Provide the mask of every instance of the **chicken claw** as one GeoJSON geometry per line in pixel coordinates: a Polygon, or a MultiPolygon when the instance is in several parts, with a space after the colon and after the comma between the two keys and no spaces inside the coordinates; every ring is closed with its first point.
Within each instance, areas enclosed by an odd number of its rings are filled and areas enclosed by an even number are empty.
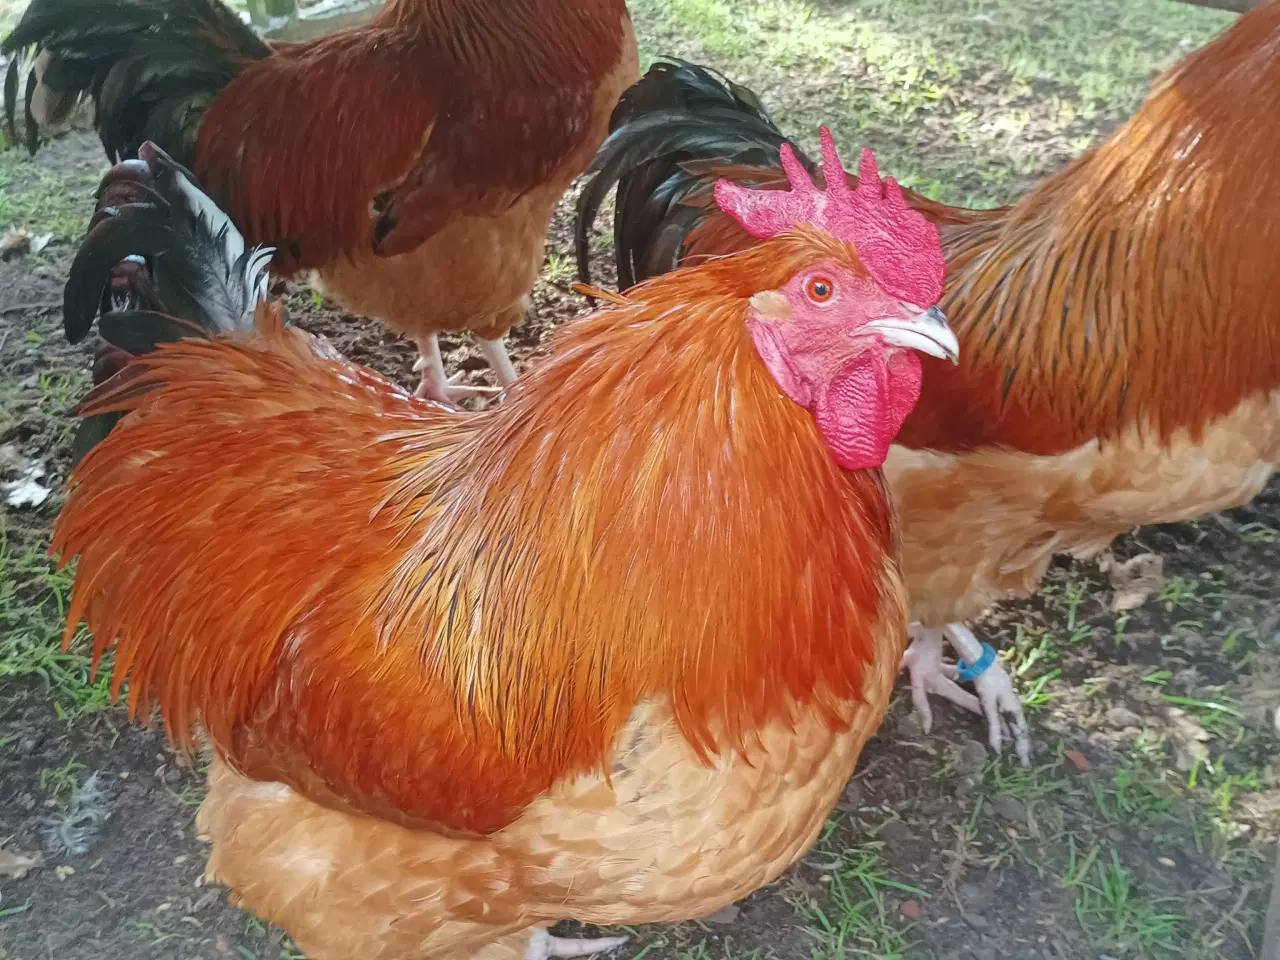
{"type": "Polygon", "coordinates": [[[989,743],[996,752],[1001,752],[1006,737],[1013,745],[1020,762],[1025,766],[1030,764],[1029,732],[1022,705],[1012,685],[1011,678],[998,661],[992,660],[973,681],[977,697],[962,689],[957,681],[963,679],[956,664],[943,662],[941,641],[945,635],[962,661],[971,667],[988,657],[989,648],[979,642],[972,632],[960,624],[950,624],[944,628],[926,628],[914,623],[911,628],[912,644],[904,656],[900,667],[910,672],[913,704],[921,715],[926,734],[932,727],[932,714],[929,702],[930,694],[941,696],[972,712],[986,715],[989,727],[989,743]]]}
{"type": "Polygon", "coordinates": [[[943,662],[943,629],[924,628],[914,623],[910,629],[912,644],[903,656],[900,668],[908,670],[910,674],[913,704],[921,716],[925,733],[931,732],[933,718],[929,698],[931,694],[941,696],[974,713],[982,713],[981,703],[976,696],[962,689],[955,680],[957,669],[955,665],[943,662]]]}
{"type": "Polygon", "coordinates": [[[420,355],[413,367],[413,371],[420,374],[420,382],[415,391],[415,397],[433,400],[446,406],[455,407],[460,400],[472,397],[490,398],[501,393],[503,388],[461,384],[457,382],[464,374],[460,371],[450,378],[446,376],[436,334],[418,339],[420,355]]]}
{"type": "Polygon", "coordinates": [[[614,950],[624,945],[628,940],[628,936],[620,936],[590,939],[579,939],[555,937],[544,927],[533,930],[524,960],[549,960],[555,958],[587,957],[614,950]]]}

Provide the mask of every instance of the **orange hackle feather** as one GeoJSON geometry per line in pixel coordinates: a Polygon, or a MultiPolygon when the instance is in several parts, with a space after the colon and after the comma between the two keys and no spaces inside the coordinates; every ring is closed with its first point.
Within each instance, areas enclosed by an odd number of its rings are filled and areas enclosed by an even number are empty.
{"type": "Polygon", "coordinates": [[[618,64],[624,0],[466,0],[390,0],[368,24],[305,43],[279,45],[272,56],[249,63],[219,92],[201,122],[192,169],[250,242],[276,246],[277,272],[326,266],[340,255],[365,252],[377,241],[379,252],[390,255],[411,251],[455,217],[498,215],[529,190],[547,181],[589,134],[586,123],[602,80],[618,64]],[[538,129],[528,150],[502,149],[515,129],[538,129]],[[380,217],[390,234],[374,236],[380,217]],[[576,24],[574,31],[561,29],[562,18],[576,24]]]}
{"type": "Polygon", "coordinates": [[[948,291],[942,305],[962,344],[959,369],[926,361],[923,395],[899,439],[907,445],[954,450],[996,443],[1035,454],[1057,454],[1095,438],[1111,439],[1136,426],[1167,440],[1180,427],[1195,435],[1251,394],[1280,387],[1280,319],[1272,252],[1280,241],[1273,199],[1280,184],[1274,159],[1280,138],[1258,113],[1280,97],[1280,3],[1271,3],[1243,17],[1219,38],[1186,58],[1159,80],[1143,107],[1102,145],[1047,180],[1011,209],[973,214],[971,224],[941,229],[948,265],[948,291]]]}
{"type": "MultiPolygon", "coordinates": [[[[1165,440],[1182,427],[1193,435],[1255,393],[1280,387],[1280,309],[1272,263],[1280,232],[1272,199],[1280,187],[1275,161],[1280,135],[1258,117],[1280,97],[1280,2],[1249,12],[1215,41],[1185,58],[1160,79],[1141,109],[1105,142],[1041,184],[1012,207],[981,212],[952,208],[906,191],[910,204],[939,226],[947,265],[946,293],[940,304],[961,344],[959,365],[925,356],[922,396],[896,441],[906,446],[952,452],[997,445],[1037,455],[1059,454],[1094,439],[1114,439],[1135,425],[1165,440]]],[[[750,247],[755,241],[711,203],[709,184],[722,175],[775,189],[786,184],[777,171],[714,166],[697,170],[709,188],[693,202],[710,213],[689,235],[682,262],[692,264],[750,247]]]]}
{"type": "Polygon", "coordinates": [[[561,331],[552,360],[511,387],[501,407],[472,416],[419,401],[265,313],[254,340],[182,342],[140,360],[145,372],[122,403],[103,397],[89,413],[130,406],[135,411],[80,465],[53,540],[63,560],[80,557],[67,634],[83,616],[95,635],[95,658],[115,644],[114,691],[127,677],[134,714],[159,706],[173,740],[188,747],[199,723],[231,762],[253,777],[287,782],[319,800],[408,824],[485,832],[504,826],[561,777],[608,766],[610,746],[636,703],[669,697],[683,733],[703,756],[751,743],[756,732],[802,705],[824,711],[838,727],[840,704],[860,698],[866,664],[902,651],[871,648],[885,566],[897,552],[892,514],[879,472],[848,474],[837,467],[809,414],[780,394],[744,329],[748,297],[781,284],[807,264],[836,256],[857,267],[852,249],[807,230],[770,240],[751,252],[640,285],[627,299],[561,331]]]}

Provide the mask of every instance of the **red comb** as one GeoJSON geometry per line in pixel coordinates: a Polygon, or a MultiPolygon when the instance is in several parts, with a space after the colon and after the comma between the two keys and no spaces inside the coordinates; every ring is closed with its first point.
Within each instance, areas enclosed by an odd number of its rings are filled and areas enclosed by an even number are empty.
{"type": "Polygon", "coordinates": [[[816,188],[789,143],[781,145],[780,156],[791,190],[757,190],[720,179],[715,185],[716,204],[755,237],[768,238],[807,223],[853,245],[875,281],[890,295],[921,307],[933,306],[941,297],[945,275],[945,264],[936,227],[906,203],[901,187],[892,177],[881,180],[874,155],[868,147],[861,151],[858,187],[850,188],[829,129],[823,126],[821,132],[825,192],[816,188]]]}

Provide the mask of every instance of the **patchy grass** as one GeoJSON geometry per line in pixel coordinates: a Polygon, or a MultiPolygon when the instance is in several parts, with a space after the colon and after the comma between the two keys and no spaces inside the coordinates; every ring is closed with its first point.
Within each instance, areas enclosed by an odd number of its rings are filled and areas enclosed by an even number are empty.
{"type": "Polygon", "coordinates": [[[1133,885],[1130,872],[1122,866],[1116,849],[1101,855],[1099,846],[1094,846],[1085,856],[1080,856],[1073,837],[1070,841],[1070,863],[1060,882],[1075,894],[1075,912],[1082,926],[1093,931],[1098,939],[1120,948],[1136,946],[1144,950],[1175,955],[1178,948],[1175,938],[1178,923],[1183,919],[1180,914],[1159,912],[1154,904],[1145,900],[1133,885]]]}
{"type": "Polygon", "coordinates": [[[1167,67],[1182,53],[1204,43],[1231,20],[1228,14],[1161,0],[1048,4],[935,0],[849,0],[816,4],[792,0],[637,0],[631,4],[649,55],[677,53],[715,66],[759,92],[785,131],[813,148],[818,124],[827,123],[847,151],[865,143],[879,152],[883,168],[934,198],[986,207],[1016,197],[1029,182],[1087,148],[1097,130],[1119,120],[1138,104],[1154,71],[1167,67]]]}
{"type": "Polygon", "coordinates": [[[0,525],[0,679],[37,676],[48,688],[51,704],[58,717],[69,722],[108,707],[107,671],[95,680],[90,680],[90,661],[85,652],[83,627],[77,644],[67,653],[60,649],[67,604],[73,579],[73,569],[55,570],[44,543],[13,537],[0,525]]]}
{"type": "Polygon", "coordinates": [[[839,817],[832,819],[807,859],[808,864],[820,871],[818,892],[795,892],[790,898],[810,940],[814,960],[837,960],[844,957],[873,957],[893,960],[903,957],[911,944],[910,923],[905,924],[897,906],[903,896],[929,898],[927,891],[891,878],[892,871],[882,856],[885,846],[884,841],[866,841],[851,847],[840,846],[839,817]]]}
{"type": "Polygon", "coordinates": [[[58,239],[75,242],[82,235],[93,210],[93,199],[101,173],[68,173],[48,169],[26,154],[25,150],[15,149],[0,153],[0,224],[22,228],[38,234],[51,234],[58,239]]]}

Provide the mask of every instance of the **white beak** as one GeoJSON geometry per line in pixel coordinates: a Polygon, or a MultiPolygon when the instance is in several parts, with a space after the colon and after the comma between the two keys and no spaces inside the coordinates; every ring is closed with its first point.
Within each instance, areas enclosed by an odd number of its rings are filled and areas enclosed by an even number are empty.
{"type": "Polygon", "coordinates": [[[923,311],[916,307],[910,307],[911,315],[900,318],[888,318],[872,321],[866,324],[863,329],[877,334],[887,343],[903,348],[915,350],[932,356],[958,363],[960,348],[956,337],[942,312],[935,306],[923,311]]]}

